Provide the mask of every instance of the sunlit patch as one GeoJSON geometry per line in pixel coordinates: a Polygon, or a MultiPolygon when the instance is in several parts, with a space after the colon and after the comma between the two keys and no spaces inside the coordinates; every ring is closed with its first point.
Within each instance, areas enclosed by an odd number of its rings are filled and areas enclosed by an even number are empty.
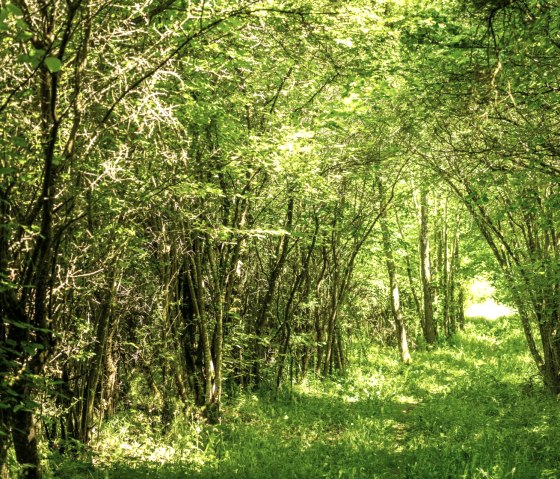
{"type": "Polygon", "coordinates": [[[402,404],[411,405],[415,405],[419,402],[417,398],[412,396],[411,396],[400,395],[395,398],[398,403],[402,404]]]}
{"type": "Polygon", "coordinates": [[[469,289],[470,300],[465,312],[466,317],[480,317],[491,320],[506,316],[511,316],[515,311],[511,308],[505,305],[498,303],[493,297],[495,290],[494,286],[485,277],[476,277],[470,282],[469,289]]]}
{"type": "Polygon", "coordinates": [[[492,320],[505,316],[509,316],[515,313],[513,309],[505,305],[498,303],[494,300],[490,298],[483,302],[474,304],[467,307],[464,314],[469,317],[481,317],[492,320]]]}

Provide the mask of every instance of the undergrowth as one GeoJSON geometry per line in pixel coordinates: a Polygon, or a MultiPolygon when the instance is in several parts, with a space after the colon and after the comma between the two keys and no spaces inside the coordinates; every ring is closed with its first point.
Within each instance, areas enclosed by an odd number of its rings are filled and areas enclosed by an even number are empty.
{"type": "Polygon", "coordinates": [[[513,319],[502,318],[497,320],[471,319],[465,330],[434,350],[415,352],[412,366],[399,364],[395,350],[372,346],[354,358],[353,367],[345,376],[320,381],[311,377],[302,383],[282,392],[278,399],[265,392],[258,394],[244,393],[225,404],[222,424],[215,426],[206,425],[195,417],[176,417],[170,427],[163,429],[153,425],[154,419],[136,410],[114,417],[102,430],[88,460],[78,461],[52,455],[48,465],[51,478],[120,478],[124,479],[155,478],[357,478],[379,479],[424,478],[560,479],[560,421],[556,399],[547,394],[538,381],[521,332],[513,319]]]}

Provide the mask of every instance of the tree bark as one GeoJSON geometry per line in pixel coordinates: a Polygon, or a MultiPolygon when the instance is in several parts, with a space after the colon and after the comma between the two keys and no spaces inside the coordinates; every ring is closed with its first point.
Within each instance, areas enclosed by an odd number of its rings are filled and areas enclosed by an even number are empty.
{"type": "MultiPolygon", "coordinates": [[[[285,265],[289,250],[289,233],[285,233],[281,238],[278,243],[275,263],[269,277],[266,291],[262,302],[258,311],[255,327],[256,340],[254,344],[256,355],[254,359],[253,372],[253,380],[255,384],[259,384],[261,379],[261,363],[265,358],[265,352],[260,340],[264,334],[270,307],[276,290],[278,281],[285,265]]],[[[290,196],[287,206],[285,228],[288,232],[292,229],[294,208],[294,197],[290,196]]]]}
{"type": "Polygon", "coordinates": [[[428,197],[427,192],[424,188],[421,193],[420,214],[420,232],[419,243],[421,270],[421,276],[423,291],[423,320],[422,324],[425,339],[428,344],[433,344],[436,339],[436,330],[433,311],[433,300],[432,283],[430,263],[430,252],[428,222],[428,197]]]}
{"type": "Polygon", "coordinates": [[[80,439],[84,444],[88,444],[91,439],[91,432],[94,426],[96,398],[98,388],[103,371],[103,367],[105,363],[105,354],[107,346],[107,340],[109,333],[109,326],[115,294],[115,271],[113,270],[109,273],[107,289],[102,294],[102,300],[97,318],[97,328],[95,338],[95,342],[94,355],[89,364],[89,372],[84,392],[81,422],[80,429],[80,439]]]}
{"type": "Polygon", "coordinates": [[[304,281],[309,278],[309,267],[314,250],[320,225],[316,216],[315,218],[315,226],[311,243],[304,257],[301,265],[299,274],[297,275],[293,285],[290,290],[287,302],[285,306],[284,319],[283,323],[285,328],[285,334],[283,343],[281,348],[276,383],[276,395],[279,392],[283,374],[285,360],[290,344],[292,330],[291,323],[293,314],[292,313],[296,295],[304,281]]]}
{"type": "Polygon", "coordinates": [[[386,215],[383,215],[380,220],[382,235],[383,245],[389,279],[390,293],[390,301],[391,311],[395,325],[396,338],[400,353],[402,362],[409,365],[412,361],[408,346],[407,336],[400,303],[398,281],[397,281],[395,264],[392,251],[389,232],[386,220],[386,215]]]}

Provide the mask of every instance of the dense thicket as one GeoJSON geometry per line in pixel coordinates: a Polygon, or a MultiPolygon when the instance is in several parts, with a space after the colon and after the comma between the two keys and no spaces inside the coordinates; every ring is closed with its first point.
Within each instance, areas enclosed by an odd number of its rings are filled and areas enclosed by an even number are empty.
{"type": "Polygon", "coordinates": [[[30,478],[41,477],[38,440],[60,449],[87,442],[106,416],[134,404],[159,415],[165,424],[178,409],[194,408],[211,421],[219,421],[222,397],[241,388],[276,388],[312,373],[326,375],[345,369],[348,343],[363,335],[397,344],[406,363],[410,361],[409,345],[430,344],[462,327],[465,280],[491,261],[480,252],[484,241],[494,256],[522,322],[529,347],[548,388],[560,392],[560,348],[557,336],[560,307],[558,157],[560,7],[548,1],[402,3],[398,2],[266,1],[158,1],[142,3],[83,0],[18,1],[0,3],[0,120],[2,125],[0,179],[0,280],[1,336],[0,463],[4,476],[10,447],[30,478]]]}

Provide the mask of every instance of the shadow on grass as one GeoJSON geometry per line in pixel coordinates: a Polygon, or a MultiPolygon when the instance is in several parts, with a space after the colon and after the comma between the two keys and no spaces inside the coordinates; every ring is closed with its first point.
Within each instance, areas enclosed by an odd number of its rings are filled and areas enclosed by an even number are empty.
{"type": "MultiPolygon", "coordinates": [[[[278,408],[276,417],[268,416],[271,421],[286,421],[282,427],[262,428],[248,423],[229,426],[223,431],[220,442],[213,445],[215,457],[206,464],[171,463],[114,464],[108,469],[100,469],[94,477],[127,478],[275,478],[431,478],[557,478],[559,458],[556,446],[560,442],[559,422],[551,423],[556,405],[544,397],[535,396],[515,400],[518,410],[511,410],[506,401],[473,389],[457,388],[445,395],[432,396],[404,412],[402,403],[370,400],[350,403],[341,400],[309,398],[303,400],[298,414],[292,410],[293,418],[282,418],[283,408],[278,408]],[[400,448],[393,426],[404,424],[404,440],[400,448]]],[[[503,398],[519,396],[516,391],[503,385],[499,395],[503,398]]]]}
{"type": "Polygon", "coordinates": [[[455,387],[445,394],[431,395],[410,413],[408,436],[403,460],[406,464],[406,473],[401,477],[438,479],[445,478],[560,478],[560,455],[556,446],[560,440],[560,421],[558,417],[558,404],[542,390],[535,391],[529,395],[520,391],[518,385],[501,382],[476,387],[471,385],[455,387]]]}
{"type": "Polygon", "coordinates": [[[91,471],[88,477],[133,479],[148,478],[263,478],[398,478],[402,467],[394,438],[393,428],[402,413],[402,403],[379,398],[356,399],[351,397],[313,396],[295,392],[277,401],[263,401],[260,405],[250,404],[250,413],[259,416],[259,420],[254,420],[242,411],[227,423],[218,427],[211,443],[206,444],[208,462],[193,464],[188,461],[160,464],[143,461],[134,464],[116,463],[91,471]]]}
{"type": "MultiPolygon", "coordinates": [[[[318,386],[286,393],[276,401],[266,397],[246,395],[229,407],[223,424],[209,431],[193,456],[182,454],[180,458],[160,463],[132,459],[90,469],[82,475],[59,475],[61,479],[68,477],[131,479],[152,478],[226,478],[237,477],[250,479],[301,478],[425,479],[464,478],[507,479],[560,478],[560,421],[557,404],[539,385],[526,389],[526,378],[531,368],[527,365],[522,334],[508,322],[475,320],[446,346],[427,352],[418,352],[411,367],[389,359],[395,351],[387,349],[376,350],[361,370],[339,380],[325,381],[318,386]]],[[[172,447],[180,447],[169,438],[172,447]]]]}
{"type": "Polygon", "coordinates": [[[402,478],[522,478],[560,478],[560,454],[556,446],[560,440],[560,420],[557,401],[537,382],[527,381],[535,374],[534,366],[527,354],[523,336],[512,319],[497,320],[476,320],[471,322],[467,331],[457,335],[446,348],[419,354],[407,377],[409,383],[407,389],[421,399],[420,405],[409,412],[407,444],[402,456],[406,466],[402,478]]]}

